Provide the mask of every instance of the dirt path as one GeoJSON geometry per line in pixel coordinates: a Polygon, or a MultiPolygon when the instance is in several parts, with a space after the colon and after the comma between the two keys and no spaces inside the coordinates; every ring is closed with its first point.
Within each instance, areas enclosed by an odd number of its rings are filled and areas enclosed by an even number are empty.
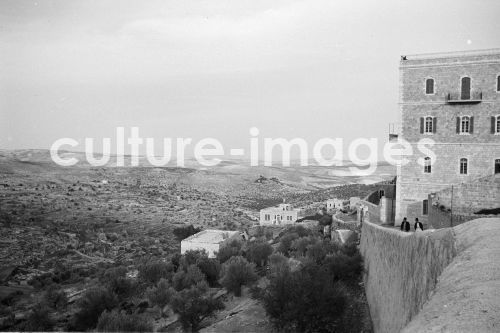
{"type": "Polygon", "coordinates": [[[500,218],[493,219],[478,219],[455,227],[457,255],[451,263],[442,273],[433,295],[418,314],[405,328],[402,332],[500,332],[500,218]]]}

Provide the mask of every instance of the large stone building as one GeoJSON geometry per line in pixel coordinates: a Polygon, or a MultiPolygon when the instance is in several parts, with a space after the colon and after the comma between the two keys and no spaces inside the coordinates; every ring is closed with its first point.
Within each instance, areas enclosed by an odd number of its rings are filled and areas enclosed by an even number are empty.
{"type": "Polygon", "coordinates": [[[298,214],[299,210],[293,208],[292,204],[287,204],[283,203],[275,207],[270,207],[260,210],[260,225],[273,225],[277,226],[281,225],[294,224],[298,218],[298,214]]]}
{"type": "Polygon", "coordinates": [[[400,64],[400,95],[401,131],[398,135],[411,144],[413,154],[405,157],[409,160],[409,164],[398,166],[395,224],[400,225],[402,218],[407,217],[412,222],[417,216],[424,224],[428,222],[429,203],[428,198],[429,194],[463,183],[467,183],[486,176],[500,173],[500,49],[490,50],[402,56],[400,64]],[[435,155],[423,152],[417,147],[417,143],[424,138],[435,140],[434,146],[428,147],[435,155]]]}

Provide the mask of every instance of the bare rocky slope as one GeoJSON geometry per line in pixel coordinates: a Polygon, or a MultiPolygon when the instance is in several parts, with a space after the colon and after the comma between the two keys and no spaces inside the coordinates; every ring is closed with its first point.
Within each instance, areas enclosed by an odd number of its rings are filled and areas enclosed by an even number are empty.
{"type": "Polygon", "coordinates": [[[472,331],[485,332],[498,332],[500,325],[500,262],[498,258],[500,254],[500,245],[498,241],[500,234],[500,219],[478,219],[453,228],[417,233],[403,233],[398,230],[383,227],[365,222],[362,230],[361,249],[365,262],[365,289],[375,332],[468,332],[472,331]]]}

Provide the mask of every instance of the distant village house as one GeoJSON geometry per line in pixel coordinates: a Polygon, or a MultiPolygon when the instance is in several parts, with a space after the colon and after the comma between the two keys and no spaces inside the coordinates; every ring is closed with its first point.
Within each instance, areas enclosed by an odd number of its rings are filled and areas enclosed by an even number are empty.
{"type": "Polygon", "coordinates": [[[216,230],[203,230],[181,241],[181,255],[188,251],[201,250],[205,250],[209,257],[210,258],[214,258],[219,250],[225,246],[233,240],[237,240],[241,238],[240,232],[236,231],[216,230]]]}
{"type": "Polygon", "coordinates": [[[292,205],[283,203],[275,207],[270,207],[260,210],[260,225],[282,225],[293,224],[297,221],[299,209],[294,209],[292,205]]]}

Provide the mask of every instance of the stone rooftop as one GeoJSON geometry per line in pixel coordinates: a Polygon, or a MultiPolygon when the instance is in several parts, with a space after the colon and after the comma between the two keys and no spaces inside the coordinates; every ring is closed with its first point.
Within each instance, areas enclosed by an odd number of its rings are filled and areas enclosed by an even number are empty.
{"type": "Polygon", "coordinates": [[[216,230],[203,230],[183,240],[183,242],[190,242],[203,243],[218,244],[226,239],[231,237],[240,232],[237,231],[216,230]]]}

